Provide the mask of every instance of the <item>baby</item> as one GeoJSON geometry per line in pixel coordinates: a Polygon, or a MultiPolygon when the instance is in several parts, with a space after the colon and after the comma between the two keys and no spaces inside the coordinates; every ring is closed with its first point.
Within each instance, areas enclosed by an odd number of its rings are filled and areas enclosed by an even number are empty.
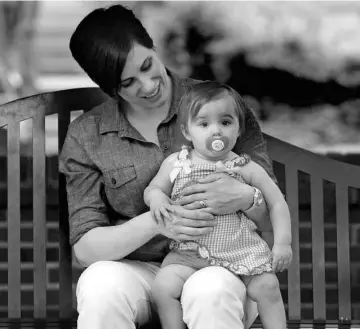
{"type": "MultiPolygon", "coordinates": [[[[195,85],[183,97],[180,104],[178,121],[183,135],[190,142],[190,146],[183,146],[181,151],[173,154],[164,160],[159,171],[144,192],[144,199],[157,221],[163,221],[164,217],[171,219],[172,204],[176,204],[180,197],[182,189],[197,180],[215,171],[224,172],[241,181],[254,187],[254,193],[263,194],[270,212],[270,217],[274,233],[274,244],[271,251],[263,239],[256,233],[256,225],[241,212],[215,216],[217,223],[212,232],[196,241],[171,241],[169,254],[165,257],[160,270],[155,279],[152,291],[163,329],[184,329],[180,299],[184,283],[195,271],[208,266],[222,266],[241,278],[247,287],[248,296],[257,302],[260,318],[265,329],[286,329],[286,316],[277,278],[275,272],[284,270],[289,266],[292,257],[291,240],[291,221],[288,207],[279,188],[262,167],[252,161],[247,154],[236,155],[232,150],[244,130],[244,103],[240,96],[229,86],[216,82],[204,82],[195,85]]],[[[204,212],[208,205],[204,202],[204,212]]]]}

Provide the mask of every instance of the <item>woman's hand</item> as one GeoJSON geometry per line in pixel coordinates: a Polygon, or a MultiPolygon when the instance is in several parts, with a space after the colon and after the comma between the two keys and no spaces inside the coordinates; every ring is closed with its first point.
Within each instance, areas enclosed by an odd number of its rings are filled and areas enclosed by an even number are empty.
{"type": "Polygon", "coordinates": [[[189,186],[183,189],[179,203],[187,209],[197,209],[202,208],[203,210],[213,214],[223,214],[236,212],[240,210],[247,210],[253,203],[254,189],[250,186],[241,182],[225,173],[216,172],[210,174],[196,183],[189,186]]]}
{"type": "Polygon", "coordinates": [[[179,205],[171,205],[167,206],[168,216],[161,216],[162,220],[157,222],[158,229],[158,233],[175,240],[197,240],[211,232],[216,224],[214,216],[209,213],[202,210],[189,210],[179,205]]]}

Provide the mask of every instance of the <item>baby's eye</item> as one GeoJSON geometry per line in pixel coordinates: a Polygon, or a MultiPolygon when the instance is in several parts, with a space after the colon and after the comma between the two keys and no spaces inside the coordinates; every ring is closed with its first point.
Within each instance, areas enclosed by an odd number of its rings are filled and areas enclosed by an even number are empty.
{"type": "Polygon", "coordinates": [[[207,127],[208,125],[208,123],[204,122],[200,123],[200,126],[203,127],[207,127]]]}
{"type": "Polygon", "coordinates": [[[231,124],[231,121],[227,120],[223,120],[222,123],[224,126],[227,126],[231,124]]]}

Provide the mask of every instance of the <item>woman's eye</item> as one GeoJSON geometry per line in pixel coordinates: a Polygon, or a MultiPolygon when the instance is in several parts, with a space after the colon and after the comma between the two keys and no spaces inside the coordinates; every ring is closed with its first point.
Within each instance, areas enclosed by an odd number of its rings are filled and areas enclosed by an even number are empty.
{"type": "Polygon", "coordinates": [[[128,80],[125,82],[121,84],[122,89],[123,88],[127,88],[130,87],[133,82],[133,80],[131,79],[129,80],[128,80]]]}
{"type": "Polygon", "coordinates": [[[206,127],[209,125],[205,122],[201,123],[200,122],[200,126],[202,127],[206,127]]]}
{"type": "MultiPolygon", "coordinates": [[[[141,71],[145,72],[146,71],[150,70],[150,69],[152,66],[152,59],[150,59],[142,66],[141,71]]],[[[130,87],[133,83],[133,79],[132,78],[127,80],[125,81],[127,82],[123,82],[121,85],[121,87],[126,88],[130,87]]]]}
{"type": "Polygon", "coordinates": [[[143,68],[143,71],[148,71],[152,66],[152,60],[149,60],[143,68]]]}

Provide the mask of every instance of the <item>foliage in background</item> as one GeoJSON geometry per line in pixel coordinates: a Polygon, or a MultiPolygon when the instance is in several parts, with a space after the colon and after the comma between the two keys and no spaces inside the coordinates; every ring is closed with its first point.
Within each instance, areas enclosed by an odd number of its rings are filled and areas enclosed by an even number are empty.
{"type": "Polygon", "coordinates": [[[319,81],[333,79],[344,85],[360,85],[360,2],[337,1],[329,2],[265,2],[250,1],[240,2],[204,1],[206,2],[154,2],[147,4],[144,13],[145,24],[161,43],[169,31],[182,35],[189,25],[196,25],[203,35],[213,38],[207,46],[207,51],[219,57],[228,57],[240,52],[245,52],[250,64],[261,67],[274,67],[291,72],[296,75],[319,81]]]}
{"type": "MultiPolygon", "coordinates": [[[[296,90],[298,98],[306,97],[314,85],[326,95],[319,95],[319,101],[313,95],[314,104],[301,104],[295,108],[270,94],[244,95],[263,123],[263,130],[300,146],[311,148],[317,145],[332,145],[338,143],[360,143],[360,95],[360,77],[360,2],[230,2],[208,1],[205,2],[157,2],[143,3],[141,14],[144,24],[154,38],[158,50],[168,66],[183,75],[204,79],[215,78],[225,82],[233,82],[235,74],[245,84],[255,77],[241,75],[241,69],[235,72],[231,62],[237,57],[244,58],[247,67],[253,68],[245,72],[271,72],[280,78],[270,81],[271,89],[278,83],[285,83],[279,76],[287,73],[296,84],[277,86],[285,98],[287,92],[296,90]],[[340,94],[332,104],[335,94],[340,94]],[[323,100],[329,98],[329,103],[323,100]],[[341,100],[341,93],[345,94],[341,100]]],[[[261,76],[259,82],[266,84],[261,76]]],[[[270,76],[264,73],[264,79],[270,76]]]]}

